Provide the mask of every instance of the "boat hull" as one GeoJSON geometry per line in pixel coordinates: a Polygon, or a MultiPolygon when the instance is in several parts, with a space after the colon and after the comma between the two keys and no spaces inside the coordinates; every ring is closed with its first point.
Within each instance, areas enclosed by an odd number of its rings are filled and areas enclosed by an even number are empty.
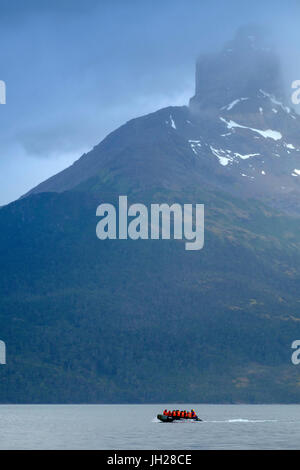
{"type": "Polygon", "coordinates": [[[181,421],[191,420],[194,421],[202,421],[201,419],[197,417],[198,418],[183,418],[179,417],[167,416],[162,414],[158,414],[156,418],[162,422],[166,422],[181,421]]]}

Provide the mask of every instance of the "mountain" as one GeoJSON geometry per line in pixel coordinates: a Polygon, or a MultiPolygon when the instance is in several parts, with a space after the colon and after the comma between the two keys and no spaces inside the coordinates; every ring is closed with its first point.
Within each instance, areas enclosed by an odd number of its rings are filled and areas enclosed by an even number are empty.
{"type": "Polygon", "coordinates": [[[7,344],[7,365],[0,367],[0,401],[8,402],[299,402],[299,371],[291,361],[291,344],[300,334],[299,290],[300,272],[299,162],[300,138],[300,119],[284,97],[279,58],[267,45],[260,30],[246,27],[241,29],[219,54],[199,58],[196,69],[196,91],[188,106],[166,108],[130,121],[113,132],[70,167],[42,183],[20,199],[0,209],[0,314],[1,338],[7,344]],[[96,207],[103,202],[118,204],[118,195],[127,195],[130,203],[205,203],[205,244],[203,250],[186,252],[183,240],[99,240],[96,236],[96,207]]]}
{"type": "Polygon", "coordinates": [[[219,54],[199,58],[196,69],[196,92],[188,107],[168,107],[151,114],[130,121],[113,132],[90,152],[84,155],[70,167],[39,185],[26,195],[50,191],[59,192],[72,189],[99,189],[98,194],[102,193],[103,185],[128,190],[148,187],[185,188],[190,183],[228,192],[239,197],[254,197],[276,208],[295,215],[300,213],[299,197],[300,155],[300,117],[291,107],[285,96],[279,58],[271,48],[267,47],[260,28],[245,27],[239,30],[234,40],[229,42],[219,54]]]}

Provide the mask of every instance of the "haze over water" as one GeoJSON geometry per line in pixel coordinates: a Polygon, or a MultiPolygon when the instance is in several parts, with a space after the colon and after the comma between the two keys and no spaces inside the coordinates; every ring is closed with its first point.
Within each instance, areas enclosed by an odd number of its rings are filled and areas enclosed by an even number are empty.
{"type": "Polygon", "coordinates": [[[0,405],[0,449],[147,449],[292,449],[300,449],[300,405],[172,405],[0,405]],[[161,412],[165,407],[187,409],[194,408],[204,422],[189,422],[161,423],[156,418],[157,413],[161,412]]]}

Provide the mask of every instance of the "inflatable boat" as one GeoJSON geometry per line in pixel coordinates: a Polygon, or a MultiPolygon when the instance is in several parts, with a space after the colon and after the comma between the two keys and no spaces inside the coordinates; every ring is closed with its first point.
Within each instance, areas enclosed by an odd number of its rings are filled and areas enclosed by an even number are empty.
{"type": "Polygon", "coordinates": [[[175,416],[171,416],[160,414],[158,414],[156,418],[162,422],[166,422],[181,421],[190,421],[188,420],[195,421],[202,421],[199,417],[191,418],[186,418],[175,416]]]}

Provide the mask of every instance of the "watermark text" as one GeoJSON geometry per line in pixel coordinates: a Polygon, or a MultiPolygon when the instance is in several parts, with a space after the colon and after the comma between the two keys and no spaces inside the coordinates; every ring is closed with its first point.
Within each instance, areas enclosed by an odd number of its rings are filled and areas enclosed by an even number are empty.
{"type": "Polygon", "coordinates": [[[2,80],[0,80],[0,104],[6,104],[6,83],[2,80]]]}
{"type": "Polygon", "coordinates": [[[5,363],[6,365],[6,346],[4,341],[0,340],[0,364],[4,365],[5,363]]]}
{"type": "Polygon", "coordinates": [[[111,239],[129,239],[136,240],[141,239],[146,240],[150,238],[151,240],[166,239],[187,240],[185,244],[185,250],[199,250],[203,248],[204,244],[204,204],[196,204],[194,208],[192,204],[180,204],[176,203],[169,205],[165,203],[161,204],[151,204],[150,210],[143,204],[138,203],[128,206],[127,196],[119,196],[119,206],[117,210],[112,204],[104,203],[97,206],[96,215],[101,218],[96,227],[96,235],[100,240],[111,239]]]}
{"type": "Polygon", "coordinates": [[[296,90],[292,93],[291,99],[293,104],[297,105],[300,104],[300,80],[296,80],[292,82],[291,88],[296,90]]]}

